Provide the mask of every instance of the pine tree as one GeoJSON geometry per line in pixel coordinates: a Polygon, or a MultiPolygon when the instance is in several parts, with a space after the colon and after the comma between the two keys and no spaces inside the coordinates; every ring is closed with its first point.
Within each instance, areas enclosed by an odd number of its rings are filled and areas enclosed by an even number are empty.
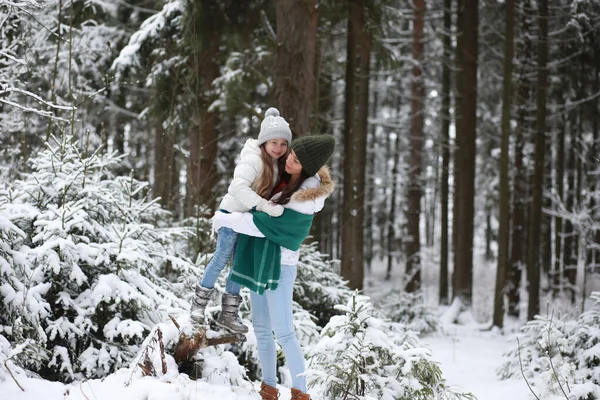
{"type": "Polygon", "coordinates": [[[113,177],[111,171],[123,158],[113,153],[83,148],[69,135],[53,139],[53,143],[31,161],[31,172],[13,184],[9,191],[3,192],[2,210],[19,230],[12,230],[4,258],[8,263],[0,276],[1,295],[0,326],[9,341],[17,343],[30,339],[38,357],[19,356],[18,363],[48,379],[67,380],[85,377],[101,377],[129,363],[153,325],[166,318],[160,308],[167,306],[185,308],[188,304],[173,294],[173,285],[161,276],[165,264],[169,262],[174,270],[189,266],[189,262],[171,254],[174,235],[187,235],[183,229],[160,228],[156,224],[169,218],[156,202],[148,200],[148,185],[129,177],[113,177]]]}
{"type": "Polygon", "coordinates": [[[327,398],[344,399],[383,399],[388,400],[429,399],[433,398],[448,399],[473,398],[471,395],[450,391],[444,383],[439,366],[431,358],[430,351],[422,347],[414,333],[404,331],[399,325],[381,320],[372,316],[373,310],[369,298],[355,293],[345,306],[339,305],[335,307],[345,314],[333,317],[323,330],[320,340],[308,354],[309,362],[308,377],[310,386],[314,386],[314,390],[327,398]]]}

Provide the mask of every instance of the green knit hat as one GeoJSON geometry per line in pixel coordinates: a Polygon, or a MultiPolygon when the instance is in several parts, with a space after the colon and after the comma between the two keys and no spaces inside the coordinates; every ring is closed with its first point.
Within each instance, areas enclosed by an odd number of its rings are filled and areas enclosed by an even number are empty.
{"type": "Polygon", "coordinates": [[[335,146],[335,141],[332,135],[326,134],[319,135],[312,135],[302,137],[292,142],[291,148],[295,153],[298,159],[302,165],[302,169],[310,176],[315,175],[321,167],[325,165],[333,153],[335,146]]]}

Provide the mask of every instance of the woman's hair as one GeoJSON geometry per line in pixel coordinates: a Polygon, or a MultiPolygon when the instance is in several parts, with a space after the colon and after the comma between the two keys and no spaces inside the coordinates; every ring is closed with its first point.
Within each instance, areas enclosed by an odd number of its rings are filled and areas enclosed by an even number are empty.
{"type": "MultiPolygon", "coordinates": [[[[292,185],[288,184],[282,189],[280,196],[276,199],[271,202],[282,205],[289,203],[290,200],[293,194],[299,189],[306,179],[310,177],[303,169],[301,172],[300,178],[292,185]]],[[[290,176],[287,172],[284,172],[282,176],[281,181],[289,182],[290,176]]]]}
{"type": "Polygon", "coordinates": [[[261,174],[252,185],[252,189],[260,196],[266,199],[268,199],[273,189],[275,183],[279,182],[285,170],[285,164],[288,152],[282,156],[277,160],[278,168],[278,175],[274,177],[273,159],[267,152],[265,147],[266,143],[260,144],[262,165],[263,166],[261,174]]]}

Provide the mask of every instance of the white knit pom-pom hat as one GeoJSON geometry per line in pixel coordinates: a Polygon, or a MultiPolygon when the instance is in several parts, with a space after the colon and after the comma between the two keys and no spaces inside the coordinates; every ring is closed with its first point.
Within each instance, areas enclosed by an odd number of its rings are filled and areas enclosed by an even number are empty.
{"type": "Polygon", "coordinates": [[[280,114],[279,110],[271,106],[265,113],[265,117],[261,123],[260,132],[258,136],[258,144],[259,146],[268,141],[274,139],[284,139],[288,141],[288,145],[291,144],[292,138],[291,130],[288,123],[280,114]]]}

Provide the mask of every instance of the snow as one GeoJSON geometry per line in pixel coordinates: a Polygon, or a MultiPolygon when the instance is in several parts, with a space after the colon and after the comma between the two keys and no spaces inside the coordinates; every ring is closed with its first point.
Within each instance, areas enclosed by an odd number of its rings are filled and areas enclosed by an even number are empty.
{"type": "Polygon", "coordinates": [[[509,342],[508,338],[496,331],[480,331],[481,326],[475,325],[464,326],[454,325],[446,325],[442,328],[445,333],[422,338],[422,343],[431,348],[434,359],[441,363],[441,368],[448,383],[452,386],[460,390],[473,393],[480,400],[527,400],[534,399],[523,380],[519,379],[499,380],[495,372],[501,364],[502,354],[512,348],[514,344],[509,342]]]}

